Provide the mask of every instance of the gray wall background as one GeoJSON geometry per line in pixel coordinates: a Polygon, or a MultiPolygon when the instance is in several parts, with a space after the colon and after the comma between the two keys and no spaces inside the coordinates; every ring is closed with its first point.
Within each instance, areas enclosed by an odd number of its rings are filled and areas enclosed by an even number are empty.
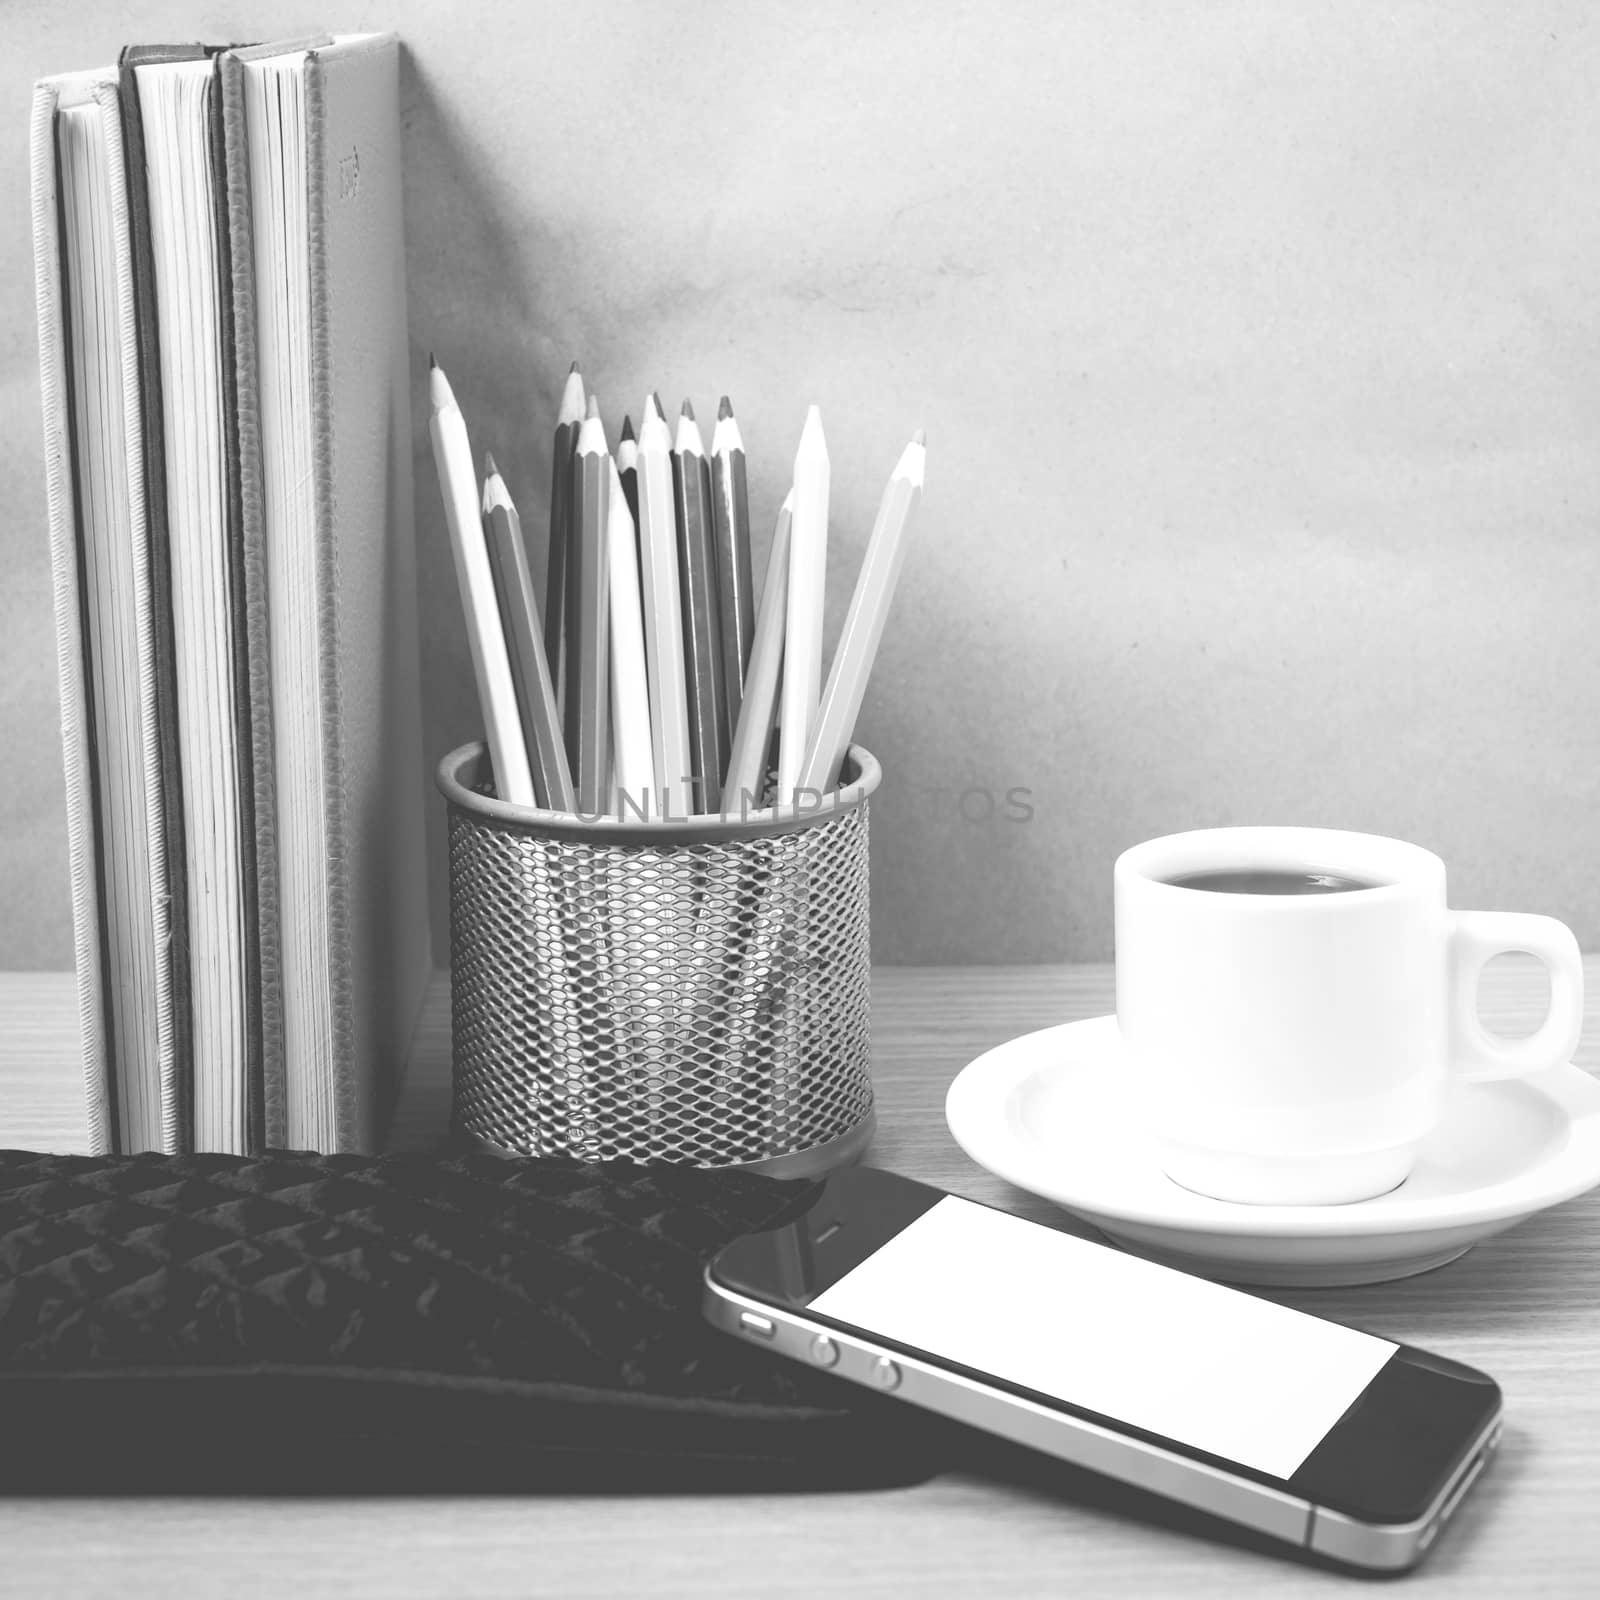
{"type": "MultiPolygon", "coordinates": [[[[392,26],[408,44],[405,118],[426,744],[431,759],[477,732],[471,676],[426,434],[422,376],[430,348],[448,368],[479,446],[493,449],[541,542],[553,408],[568,362],[579,359],[614,431],[650,388],[712,416],[720,392],[733,396],[749,448],[759,570],[807,402],[821,405],[834,463],[828,635],[837,633],[884,478],[913,427],[929,430],[929,482],[907,571],[859,729],[889,775],[874,820],[875,948],[889,962],[1103,959],[1110,953],[1110,862],[1129,842],[1189,826],[1281,820],[1413,837],[1446,856],[1456,904],[1550,911],[1600,947],[1600,95],[1600,24],[1582,4],[885,4],[729,5],[398,1],[327,8],[3,0],[0,99],[13,118],[0,173],[0,562],[0,967],[67,967],[71,959],[26,205],[25,117],[32,78],[109,59],[126,40],[231,39],[392,26]]],[[[434,803],[431,872],[442,917],[442,816],[434,803]]]]}

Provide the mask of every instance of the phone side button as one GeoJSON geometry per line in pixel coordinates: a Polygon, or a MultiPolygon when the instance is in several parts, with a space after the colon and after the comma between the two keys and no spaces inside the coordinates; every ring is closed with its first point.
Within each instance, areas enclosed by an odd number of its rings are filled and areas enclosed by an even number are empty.
{"type": "Polygon", "coordinates": [[[873,1364],[870,1370],[870,1379],[875,1386],[890,1392],[900,1386],[902,1376],[900,1367],[890,1358],[884,1356],[878,1358],[873,1364]]]}
{"type": "Polygon", "coordinates": [[[773,1340],[776,1330],[776,1325],[771,1319],[749,1311],[740,1312],[739,1323],[741,1332],[765,1340],[773,1340]]]}
{"type": "Polygon", "coordinates": [[[810,1358],[815,1364],[827,1368],[831,1368],[837,1365],[840,1359],[840,1350],[835,1341],[826,1334],[818,1334],[811,1342],[809,1349],[810,1358]]]}

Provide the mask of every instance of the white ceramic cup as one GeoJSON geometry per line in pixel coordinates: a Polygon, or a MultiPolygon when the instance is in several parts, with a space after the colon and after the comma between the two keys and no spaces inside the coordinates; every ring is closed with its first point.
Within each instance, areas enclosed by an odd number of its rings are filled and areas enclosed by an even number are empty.
{"type": "Polygon", "coordinates": [[[1114,867],[1117,1018],[1161,1168],[1179,1185],[1219,1199],[1258,1204],[1333,1204],[1372,1198],[1405,1181],[1422,1138],[1438,1123],[1451,1076],[1480,1080],[1524,1076],[1569,1060],[1582,1022],[1582,967],[1576,939],[1563,923],[1543,915],[1449,910],[1443,861],[1418,846],[1378,836],[1312,828],[1238,827],[1183,833],[1146,842],[1121,854],[1114,867]],[[1503,952],[1531,952],[1550,970],[1549,1015],[1534,1034],[1518,1041],[1491,1036],[1476,1016],[1477,981],[1485,962],[1503,952]],[[1336,874],[1376,885],[1339,892],[1291,895],[1219,892],[1164,882],[1181,875],[1232,869],[1278,869],[1336,874]]]}

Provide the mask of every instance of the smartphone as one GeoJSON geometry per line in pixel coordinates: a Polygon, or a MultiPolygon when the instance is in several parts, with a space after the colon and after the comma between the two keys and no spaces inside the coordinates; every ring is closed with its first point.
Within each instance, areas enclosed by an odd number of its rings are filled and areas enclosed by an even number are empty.
{"type": "Polygon", "coordinates": [[[1361,1569],[1399,1571],[1419,1561],[1487,1463],[1501,1430],[1501,1392],[1489,1377],[1469,1367],[1008,1214],[881,1170],[859,1167],[832,1176],[797,1221],[734,1241],[708,1264],[705,1314],[729,1333],[957,1421],[1361,1569]]]}

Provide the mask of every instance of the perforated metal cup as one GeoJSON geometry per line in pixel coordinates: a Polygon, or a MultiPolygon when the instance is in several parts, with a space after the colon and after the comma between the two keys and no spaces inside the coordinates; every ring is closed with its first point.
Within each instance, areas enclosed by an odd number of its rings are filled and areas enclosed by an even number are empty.
{"type": "Polygon", "coordinates": [[[838,789],[811,811],[590,823],[493,799],[482,743],[453,750],[437,772],[448,805],[454,1131],[479,1145],[508,1153],[675,1161],[698,1166],[749,1166],[786,1176],[817,1175],[859,1157],[870,1140],[874,1119],[869,1067],[870,969],[868,803],[882,772],[868,751],[852,747],[838,789]]]}

